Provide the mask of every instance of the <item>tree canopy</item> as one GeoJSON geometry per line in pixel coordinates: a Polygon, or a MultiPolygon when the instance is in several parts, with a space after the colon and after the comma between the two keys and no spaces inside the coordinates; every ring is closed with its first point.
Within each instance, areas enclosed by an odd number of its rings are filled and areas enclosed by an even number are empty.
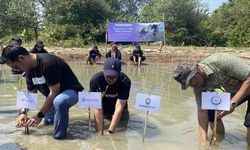
{"type": "Polygon", "coordinates": [[[11,37],[16,36],[22,37],[27,41],[31,41],[39,38],[51,44],[56,43],[67,43],[71,46],[81,46],[84,44],[99,42],[105,42],[105,36],[107,25],[107,20],[114,22],[160,22],[164,20],[166,35],[166,43],[170,45],[186,45],[209,46],[249,46],[250,42],[250,0],[229,0],[229,2],[225,3],[211,14],[208,13],[208,8],[206,4],[201,3],[201,0],[0,0],[0,38],[6,40],[11,37]]]}

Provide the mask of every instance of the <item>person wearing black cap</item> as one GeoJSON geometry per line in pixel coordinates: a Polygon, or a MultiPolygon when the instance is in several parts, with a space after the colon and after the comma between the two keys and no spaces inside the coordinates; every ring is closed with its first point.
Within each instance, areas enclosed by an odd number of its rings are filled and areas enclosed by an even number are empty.
{"type": "Polygon", "coordinates": [[[17,37],[18,38],[12,38],[12,45],[17,46],[21,46],[22,42],[22,39],[17,37]]]}
{"type": "Polygon", "coordinates": [[[103,71],[99,72],[94,75],[90,81],[90,91],[93,92],[101,92],[105,95],[103,95],[102,103],[103,109],[95,109],[94,112],[95,119],[96,125],[96,130],[99,131],[104,128],[103,127],[103,117],[104,117],[111,120],[107,133],[111,134],[115,132],[116,128],[120,121],[120,119],[128,119],[128,108],[127,101],[129,97],[129,94],[131,85],[131,81],[127,75],[122,72],[121,71],[121,63],[118,59],[114,58],[108,58],[104,63],[103,71]]]}
{"type": "Polygon", "coordinates": [[[137,45],[135,51],[134,49],[131,57],[130,55],[130,61],[133,62],[134,65],[141,65],[142,61],[146,60],[145,59],[145,55],[144,57],[143,52],[141,49],[140,45],[137,45]]]}
{"type": "MultiPolygon", "coordinates": [[[[21,46],[22,42],[22,39],[17,37],[16,38],[12,38],[12,45],[17,46],[21,46]]],[[[23,72],[23,71],[13,68],[12,67],[12,71],[11,69],[12,74],[22,74],[23,72]]]]}
{"type": "MultiPolygon", "coordinates": [[[[28,91],[36,93],[38,89],[46,98],[45,102],[37,114],[29,118],[26,124],[31,127],[36,127],[41,121],[44,117],[44,124],[47,125],[54,124],[54,139],[62,139],[66,137],[69,118],[69,108],[76,104],[78,101],[78,92],[83,90],[82,86],[69,66],[65,61],[58,57],[54,55],[50,54],[33,54],[28,52],[24,47],[18,46],[9,45],[3,49],[2,55],[0,59],[0,64],[6,64],[12,68],[15,68],[26,72],[26,82],[28,91]]],[[[24,122],[25,115],[22,110],[17,120],[17,127],[22,127],[25,125],[24,122]]]]}
{"type": "MultiPolygon", "coordinates": [[[[228,54],[222,53],[217,53],[219,54],[214,54],[205,59],[198,64],[194,63],[188,64],[180,64],[175,68],[174,75],[174,79],[180,83],[183,90],[187,89],[189,86],[193,88],[193,90],[198,109],[198,118],[200,137],[200,142],[205,144],[207,141],[208,124],[210,123],[210,127],[213,128],[214,116],[214,110],[205,110],[201,109],[201,92],[211,91],[211,92],[220,90],[226,92],[231,93],[231,106],[230,111],[219,111],[218,115],[217,128],[217,133],[224,135],[225,129],[221,118],[226,115],[233,112],[235,108],[246,101],[250,101],[250,61],[228,54]]],[[[247,129],[247,142],[250,146],[250,103],[248,102],[244,125],[247,129]]]]}
{"type": "Polygon", "coordinates": [[[48,53],[44,48],[44,46],[43,41],[39,40],[37,40],[35,45],[30,52],[33,53],[48,53]]]}
{"type": "Polygon", "coordinates": [[[91,64],[99,63],[99,62],[101,58],[101,56],[100,51],[99,51],[97,46],[95,45],[96,46],[92,46],[94,47],[90,50],[88,55],[86,59],[86,64],[90,63],[91,64]]]}

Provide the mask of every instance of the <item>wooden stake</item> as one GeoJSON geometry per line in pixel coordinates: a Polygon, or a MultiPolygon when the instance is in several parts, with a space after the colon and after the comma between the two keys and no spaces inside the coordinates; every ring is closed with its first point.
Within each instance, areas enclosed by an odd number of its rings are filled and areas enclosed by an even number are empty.
{"type": "Polygon", "coordinates": [[[89,118],[89,133],[91,133],[91,123],[90,112],[90,108],[88,108],[89,118]]]}
{"type": "Polygon", "coordinates": [[[148,113],[149,111],[146,112],[146,113],[144,127],[144,131],[142,141],[144,142],[145,137],[147,128],[148,117],[148,113]]]}
{"type": "Polygon", "coordinates": [[[25,107],[25,134],[28,135],[29,135],[29,128],[27,124],[27,121],[28,111],[25,107]]]}
{"type": "Polygon", "coordinates": [[[215,110],[214,117],[215,115],[214,120],[214,124],[212,136],[210,141],[210,145],[215,145],[216,144],[217,130],[216,132],[217,128],[217,110],[215,110]]]}

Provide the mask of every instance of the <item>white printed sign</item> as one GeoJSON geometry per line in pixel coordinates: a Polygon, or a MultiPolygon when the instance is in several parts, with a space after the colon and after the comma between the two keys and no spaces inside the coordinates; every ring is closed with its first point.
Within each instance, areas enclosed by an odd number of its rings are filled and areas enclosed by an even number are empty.
{"type": "Polygon", "coordinates": [[[80,107],[83,108],[97,108],[101,109],[102,107],[101,96],[101,92],[78,92],[78,96],[79,102],[78,102],[80,107]]]}
{"type": "Polygon", "coordinates": [[[16,103],[16,107],[21,108],[25,108],[35,110],[37,107],[38,101],[38,97],[36,93],[30,93],[28,92],[24,93],[26,92],[17,91],[16,103]]]}
{"type": "Polygon", "coordinates": [[[222,110],[229,111],[230,109],[231,101],[231,97],[230,93],[218,92],[202,92],[202,109],[217,110],[222,110]]]}
{"type": "Polygon", "coordinates": [[[141,93],[137,93],[136,100],[136,109],[141,110],[152,112],[159,112],[160,108],[160,101],[161,97],[156,95],[146,94],[141,93]]]}

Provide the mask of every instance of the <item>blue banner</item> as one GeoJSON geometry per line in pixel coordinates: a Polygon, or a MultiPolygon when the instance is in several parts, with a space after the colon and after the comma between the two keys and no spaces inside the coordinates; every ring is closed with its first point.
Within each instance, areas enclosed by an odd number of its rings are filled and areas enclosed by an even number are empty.
{"type": "Polygon", "coordinates": [[[165,28],[163,22],[158,22],[160,23],[108,23],[108,41],[115,42],[134,42],[153,41],[163,41],[164,39],[165,28]]]}

